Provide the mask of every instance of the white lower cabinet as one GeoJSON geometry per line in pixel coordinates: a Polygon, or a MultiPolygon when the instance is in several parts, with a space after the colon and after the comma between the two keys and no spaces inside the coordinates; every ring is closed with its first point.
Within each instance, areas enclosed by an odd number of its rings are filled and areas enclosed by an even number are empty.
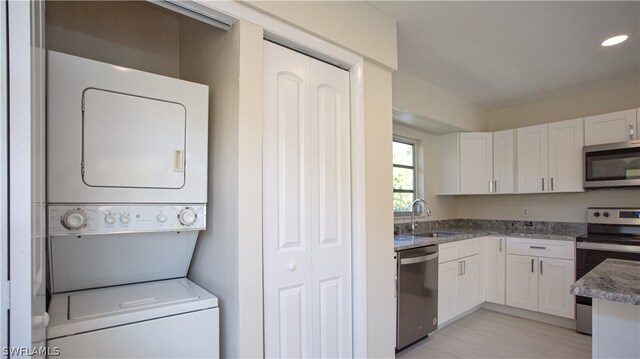
{"type": "Polygon", "coordinates": [[[453,259],[445,257],[448,261],[439,263],[438,292],[438,320],[439,324],[443,324],[455,317],[476,306],[482,303],[484,299],[482,295],[483,289],[482,271],[480,250],[478,246],[478,239],[472,239],[448,243],[443,246],[455,253],[465,253],[467,256],[458,255],[453,259]]]}
{"type": "Polygon", "coordinates": [[[573,242],[569,242],[515,238],[509,238],[507,246],[506,271],[506,305],[573,319],[575,318],[575,297],[569,293],[570,286],[574,281],[575,270],[574,261],[573,242]],[[561,258],[549,258],[552,255],[561,258]]]}
{"type": "Polygon", "coordinates": [[[485,237],[481,239],[483,242],[483,252],[484,275],[485,301],[503,305],[505,304],[506,258],[506,239],[503,237],[485,237]]]}

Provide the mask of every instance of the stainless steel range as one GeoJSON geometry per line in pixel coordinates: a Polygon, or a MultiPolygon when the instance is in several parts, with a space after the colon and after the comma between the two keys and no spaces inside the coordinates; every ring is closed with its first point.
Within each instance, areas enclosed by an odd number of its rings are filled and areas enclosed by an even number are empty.
{"type": "MultiPolygon", "coordinates": [[[[576,250],[576,281],[590,271],[607,258],[634,260],[640,261],[640,208],[587,208],[588,233],[582,236],[577,237],[576,250]]],[[[591,308],[592,302],[591,298],[576,296],[576,331],[587,334],[592,334],[591,315],[591,308]]]]}

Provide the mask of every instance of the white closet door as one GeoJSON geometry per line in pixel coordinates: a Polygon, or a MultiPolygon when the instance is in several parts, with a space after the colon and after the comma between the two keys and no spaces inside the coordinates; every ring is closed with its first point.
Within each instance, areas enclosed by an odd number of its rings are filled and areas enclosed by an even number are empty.
{"type": "Polygon", "coordinates": [[[265,41],[264,92],[264,146],[263,169],[264,210],[263,227],[265,338],[265,356],[271,357],[351,357],[351,240],[349,110],[348,73],[277,45],[265,41]]]}
{"type": "Polygon", "coordinates": [[[312,230],[312,248],[313,266],[312,270],[313,292],[313,335],[314,345],[313,356],[317,358],[351,357],[351,212],[350,165],[349,79],[348,72],[310,58],[311,80],[311,99],[310,103],[312,128],[312,158],[310,163],[312,172],[312,211],[313,223],[319,226],[312,230]]]}

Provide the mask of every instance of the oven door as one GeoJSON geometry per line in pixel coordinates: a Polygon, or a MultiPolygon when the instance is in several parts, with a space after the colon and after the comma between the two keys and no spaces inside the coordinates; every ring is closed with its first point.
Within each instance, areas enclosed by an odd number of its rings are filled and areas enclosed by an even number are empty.
{"type": "MultiPolygon", "coordinates": [[[[609,243],[579,241],[576,244],[576,280],[581,278],[598,265],[608,258],[640,261],[640,245],[617,244],[609,243]]],[[[576,296],[576,330],[582,333],[591,334],[591,314],[592,298],[580,296],[576,296]]]]}
{"type": "Polygon", "coordinates": [[[584,159],[585,163],[584,184],[584,188],[600,188],[631,187],[640,186],[640,141],[629,141],[619,143],[591,146],[584,147],[584,159]]]}

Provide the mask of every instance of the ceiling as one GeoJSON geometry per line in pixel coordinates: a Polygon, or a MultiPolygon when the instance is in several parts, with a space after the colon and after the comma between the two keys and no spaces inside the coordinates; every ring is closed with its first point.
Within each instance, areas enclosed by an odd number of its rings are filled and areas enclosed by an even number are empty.
{"type": "Polygon", "coordinates": [[[597,90],[627,83],[640,81],[640,1],[615,2],[611,1],[528,1],[488,2],[374,1],[369,3],[397,20],[399,70],[451,92],[487,109],[501,108],[548,99],[559,96],[597,90]],[[608,37],[620,33],[632,34],[630,39],[619,45],[607,48],[601,47],[600,43],[608,37]]]}

